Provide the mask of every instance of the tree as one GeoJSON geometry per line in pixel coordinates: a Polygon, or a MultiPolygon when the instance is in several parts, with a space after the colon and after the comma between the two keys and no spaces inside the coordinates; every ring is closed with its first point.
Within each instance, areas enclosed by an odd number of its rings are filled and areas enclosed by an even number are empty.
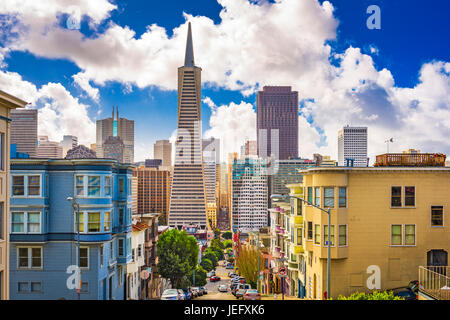
{"type": "Polygon", "coordinates": [[[189,236],[185,231],[180,231],[175,228],[164,233],[159,239],[157,243],[158,269],[158,273],[163,277],[169,279],[174,288],[180,288],[184,278],[192,272],[198,261],[199,247],[198,249],[197,241],[193,236],[189,236]]]}
{"type": "MultiPolygon", "coordinates": [[[[195,269],[195,286],[205,286],[207,282],[206,280],[207,274],[207,272],[200,266],[195,269]]],[[[194,286],[193,279],[194,279],[193,270],[192,270],[189,275],[188,280],[189,278],[189,286],[194,286]]]]}
{"type": "Polygon", "coordinates": [[[232,238],[232,233],[231,231],[227,231],[222,234],[222,238],[229,240],[233,239],[232,238]]]}
{"type": "Polygon", "coordinates": [[[213,230],[215,238],[216,239],[220,238],[221,232],[221,230],[217,228],[216,228],[213,230]]]}
{"type": "MultiPolygon", "coordinates": [[[[257,281],[258,261],[258,251],[254,248],[250,246],[241,246],[239,249],[239,255],[235,259],[236,265],[239,269],[239,273],[246,279],[248,283],[255,287],[257,281]]],[[[260,256],[260,267],[262,266],[264,261],[261,253],[260,256]]]]}
{"type": "Polygon", "coordinates": [[[221,239],[213,239],[211,242],[211,246],[214,247],[220,248],[222,250],[225,248],[223,243],[219,240],[221,239]]]}
{"type": "MultiPolygon", "coordinates": [[[[225,240],[223,243],[225,249],[232,248],[233,244],[231,240],[225,240]]],[[[228,254],[228,249],[227,252],[228,254]]]]}
{"type": "Polygon", "coordinates": [[[221,249],[215,246],[212,246],[207,249],[207,250],[212,251],[216,254],[217,258],[217,260],[223,260],[224,258],[224,254],[223,249],[221,249]]]}
{"type": "Polygon", "coordinates": [[[218,259],[216,253],[213,251],[209,251],[207,248],[204,252],[202,259],[208,259],[212,264],[212,268],[214,269],[218,264],[218,259]]]}
{"type": "Polygon", "coordinates": [[[404,300],[404,298],[400,297],[394,295],[392,291],[375,291],[371,293],[364,293],[356,292],[347,297],[340,295],[339,296],[337,300],[404,300]]]}
{"type": "Polygon", "coordinates": [[[202,258],[202,260],[200,264],[201,267],[208,272],[211,272],[209,271],[213,270],[213,264],[210,259],[206,258],[202,258]]]}

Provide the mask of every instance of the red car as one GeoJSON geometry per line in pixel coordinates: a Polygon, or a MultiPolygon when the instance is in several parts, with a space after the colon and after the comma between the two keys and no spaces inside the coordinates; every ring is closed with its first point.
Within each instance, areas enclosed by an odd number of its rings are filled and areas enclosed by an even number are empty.
{"type": "Polygon", "coordinates": [[[211,276],[210,278],[210,282],[214,282],[222,280],[221,279],[221,278],[217,276],[211,276]]]}

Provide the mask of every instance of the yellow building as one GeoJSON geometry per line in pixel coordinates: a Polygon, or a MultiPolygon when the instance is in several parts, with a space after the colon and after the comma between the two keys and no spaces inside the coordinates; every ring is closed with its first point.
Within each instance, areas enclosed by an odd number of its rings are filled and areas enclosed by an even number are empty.
{"type": "MultiPolygon", "coordinates": [[[[450,249],[450,233],[444,219],[445,209],[450,207],[450,167],[371,167],[365,168],[317,167],[303,171],[303,187],[305,199],[323,208],[331,210],[331,297],[336,298],[340,295],[349,295],[354,292],[367,292],[377,289],[384,290],[408,285],[410,281],[419,279],[419,266],[448,266],[448,253],[450,249]]],[[[303,222],[303,247],[295,245],[293,251],[305,253],[299,256],[299,283],[305,286],[307,298],[323,299],[327,286],[327,255],[328,219],[327,214],[312,206],[303,204],[302,210],[303,222]]],[[[301,237],[294,236],[297,242],[301,237]]]]}
{"type": "Polygon", "coordinates": [[[10,191],[9,184],[10,150],[10,127],[11,109],[24,108],[27,103],[11,95],[0,90],[0,168],[0,300],[9,300],[9,245],[9,195],[10,191]]]}
{"type": "Polygon", "coordinates": [[[210,223],[210,227],[213,229],[217,228],[217,210],[216,203],[207,203],[207,212],[208,222],[210,223]]]}

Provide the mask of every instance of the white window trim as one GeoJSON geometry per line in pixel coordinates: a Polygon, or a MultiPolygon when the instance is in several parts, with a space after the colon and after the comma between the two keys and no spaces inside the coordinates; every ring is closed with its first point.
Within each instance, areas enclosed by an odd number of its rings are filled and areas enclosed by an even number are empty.
{"type": "Polygon", "coordinates": [[[11,174],[10,187],[10,196],[14,198],[42,198],[42,172],[38,172],[36,173],[22,174],[18,173],[14,174],[11,174]],[[39,194],[37,195],[28,195],[28,176],[39,176],[39,194]],[[16,176],[23,176],[24,178],[24,195],[14,195],[13,192],[13,177],[15,177],[16,176]]]}
{"type": "Polygon", "coordinates": [[[319,243],[316,243],[316,226],[319,226],[319,229],[321,229],[323,228],[320,228],[320,224],[315,224],[313,225],[314,227],[313,238],[313,242],[315,246],[319,246],[319,248],[322,244],[322,234],[319,233],[319,243]]]}
{"type": "Polygon", "coordinates": [[[345,248],[343,247],[348,247],[348,224],[341,224],[343,225],[338,225],[338,239],[337,243],[338,247],[345,248]],[[339,227],[341,226],[345,226],[346,228],[346,245],[339,245],[339,236],[340,238],[339,231],[339,227]]]}
{"type": "Polygon", "coordinates": [[[100,264],[99,262],[100,268],[103,268],[104,264],[105,256],[105,251],[104,244],[101,244],[99,247],[99,254],[100,264]],[[102,251],[103,253],[103,254],[101,253],[102,251]]]}
{"type": "MultiPolygon", "coordinates": [[[[80,211],[80,215],[83,214],[83,218],[80,222],[84,225],[83,226],[84,231],[80,231],[80,234],[97,234],[108,233],[112,232],[112,215],[111,211],[105,210],[107,211],[100,211],[90,210],[86,211],[82,210],[84,211],[80,211]],[[100,215],[100,222],[99,220],[100,227],[100,231],[98,232],[89,232],[88,229],[89,220],[88,219],[89,213],[99,213],[100,215]],[[110,212],[110,231],[105,231],[104,228],[104,213],[106,212],[110,212]]],[[[78,212],[74,210],[74,232],[76,233],[78,232],[77,225],[77,216],[78,212]]]]}
{"type": "MultiPolygon", "coordinates": [[[[334,231],[334,235],[333,237],[329,237],[331,238],[329,239],[334,238],[332,242],[334,245],[332,243],[331,247],[336,247],[336,229],[334,224],[332,224],[334,231]]],[[[327,238],[326,242],[324,237],[323,240],[323,247],[327,247],[329,246],[326,243],[327,240],[328,242],[328,236],[327,234],[327,238]]],[[[324,224],[322,229],[323,233],[322,236],[325,237],[325,226],[328,226],[328,224],[324,224]]]]}
{"type": "Polygon", "coordinates": [[[404,243],[404,239],[403,238],[404,235],[403,224],[391,224],[390,227],[389,231],[390,233],[390,246],[393,247],[403,247],[404,243]],[[402,243],[400,245],[396,245],[392,244],[392,226],[397,226],[400,225],[401,227],[401,235],[402,243]]]}
{"type": "Polygon", "coordinates": [[[10,229],[9,229],[11,234],[42,234],[42,211],[19,211],[13,210],[15,211],[10,211],[10,229]],[[28,232],[28,213],[39,213],[39,232],[28,232]],[[12,215],[15,213],[23,213],[24,217],[24,221],[23,223],[24,227],[24,231],[22,232],[14,232],[13,229],[13,222],[12,215]]]}
{"type": "Polygon", "coordinates": [[[125,251],[126,247],[125,240],[126,239],[120,238],[118,239],[116,240],[118,240],[118,244],[117,249],[118,257],[122,258],[125,257],[126,257],[125,251]],[[123,244],[122,249],[123,253],[121,256],[120,251],[120,244],[121,240],[123,244]]]}
{"type": "Polygon", "coordinates": [[[104,176],[102,180],[103,180],[103,184],[102,191],[104,197],[112,197],[113,193],[112,183],[113,177],[111,175],[108,175],[104,176]],[[109,194],[106,194],[106,181],[108,177],[110,182],[109,184],[110,192],[109,194]]]}
{"type": "MultiPolygon", "coordinates": [[[[43,248],[42,246],[17,246],[16,249],[16,255],[17,260],[16,267],[17,265],[17,270],[42,270],[43,268],[44,263],[43,248]],[[37,248],[41,250],[41,263],[40,267],[32,267],[32,250],[33,248],[37,248]],[[23,249],[24,248],[28,249],[28,266],[26,267],[20,267],[20,266],[19,259],[20,261],[19,253],[19,249],[23,249]]],[[[29,289],[31,290],[30,286],[29,289]]]]}
{"type": "Polygon", "coordinates": [[[329,208],[334,209],[336,204],[336,188],[332,186],[325,186],[327,187],[323,187],[323,208],[329,208]],[[329,207],[330,206],[325,206],[325,189],[333,189],[333,206],[329,207]]]}
{"type": "Polygon", "coordinates": [[[417,187],[414,185],[407,185],[403,186],[403,208],[408,209],[415,209],[417,206],[417,187]],[[406,187],[414,187],[414,206],[406,206],[406,187]]]}
{"type": "Polygon", "coordinates": [[[98,199],[103,198],[110,198],[112,197],[114,193],[113,186],[113,176],[111,175],[106,175],[98,173],[75,173],[74,176],[74,195],[78,198],[98,199]],[[89,177],[99,177],[100,179],[100,194],[97,196],[90,196],[88,195],[88,191],[89,183],[88,185],[89,177]],[[81,195],[77,195],[77,193],[76,188],[77,190],[76,180],[77,176],[82,176],[83,178],[83,194],[81,195]],[[110,195],[106,195],[105,190],[105,177],[110,177],[110,181],[111,181],[110,185],[111,189],[110,195]]]}
{"type": "Polygon", "coordinates": [[[347,209],[348,207],[349,198],[348,195],[348,187],[346,186],[338,186],[337,189],[337,209],[347,209]],[[341,188],[345,188],[346,192],[345,193],[345,199],[346,201],[345,206],[340,207],[339,202],[340,197],[339,190],[341,188]]]}
{"type": "Polygon", "coordinates": [[[443,205],[432,205],[434,204],[430,205],[430,227],[433,228],[445,228],[445,206],[443,205]],[[433,226],[432,223],[432,213],[431,211],[433,206],[438,207],[436,206],[441,206],[443,211],[443,215],[442,213],[443,218],[442,221],[443,221],[443,225],[441,226],[433,226]]]}
{"type": "Polygon", "coordinates": [[[403,233],[403,239],[404,247],[416,247],[417,245],[417,226],[418,225],[410,223],[412,224],[404,224],[403,233]],[[414,225],[414,237],[415,243],[413,245],[407,244],[406,243],[406,225],[414,225]]]}
{"type": "MultiPolygon", "coordinates": [[[[80,246],[80,249],[87,249],[87,267],[80,267],[81,270],[89,270],[90,268],[90,248],[87,246],[80,246]]],[[[77,253],[76,254],[78,257],[78,250],[76,250],[77,253]]],[[[81,263],[81,255],[80,257],[80,265],[81,263]]]]}

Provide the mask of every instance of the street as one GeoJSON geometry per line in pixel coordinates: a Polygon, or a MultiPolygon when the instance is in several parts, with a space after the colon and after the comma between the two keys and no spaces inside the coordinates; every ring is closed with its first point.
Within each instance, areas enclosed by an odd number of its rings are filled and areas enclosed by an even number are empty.
{"type": "Polygon", "coordinates": [[[216,269],[216,275],[222,279],[216,282],[210,282],[208,278],[206,288],[209,294],[196,298],[196,300],[236,300],[236,298],[231,294],[230,289],[230,278],[228,277],[228,273],[233,271],[222,266],[223,261],[219,261],[219,264],[216,269]],[[228,291],[227,293],[218,291],[218,287],[223,284],[226,285],[228,291]]]}

